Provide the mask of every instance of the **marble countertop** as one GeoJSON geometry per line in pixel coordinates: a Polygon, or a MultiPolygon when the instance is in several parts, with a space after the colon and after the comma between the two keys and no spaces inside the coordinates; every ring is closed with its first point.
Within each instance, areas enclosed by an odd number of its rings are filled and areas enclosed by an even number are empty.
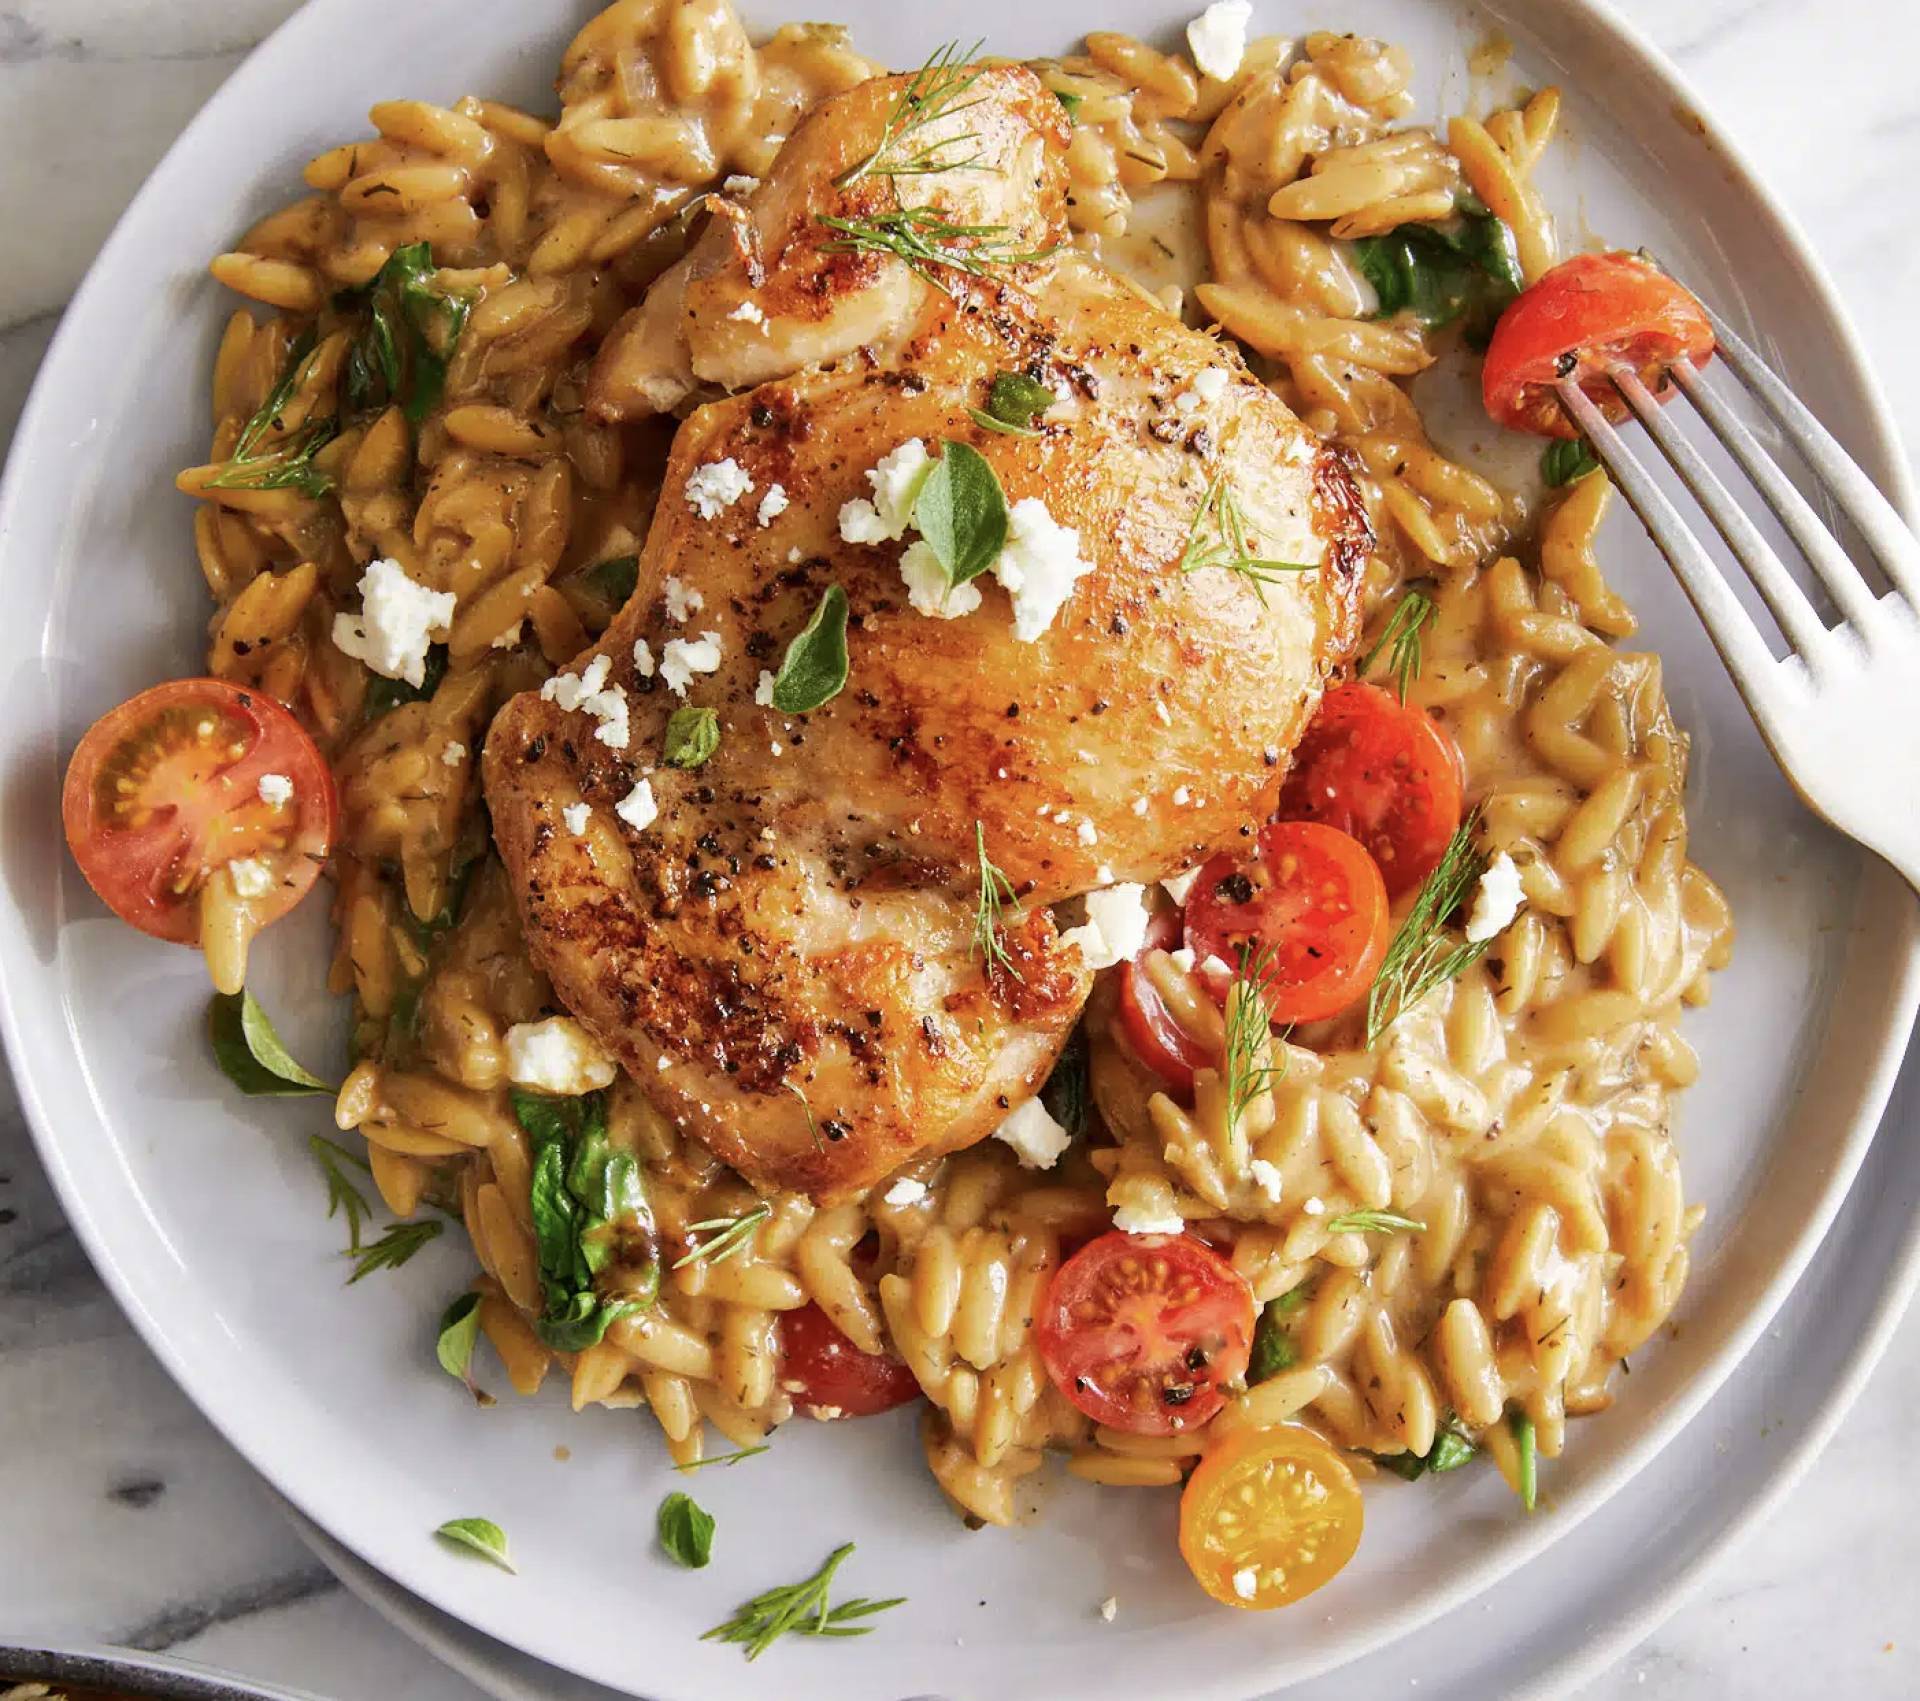
{"type": "MultiPolygon", "coordinates": [[[[163,1650],[336,1696],[403,1701],[476,1701],[479,1692],[417,1649],[342,1590],[275,1511],[264,1488],[167,1379],[110,1300],[61,1217],[0,1071],[0,1640],[100,1641],[163,1650]]],[[[1920,1449],[1911,1445],[1911,1414],[1920,1407],[1920,1329],[1908,1326],[1821,1459],[1768,1521],[1713,1565],[1687,1602],[1653,1638],[1585,1692],[1588,1701],[1649,1694],[1707,1701],[1720,1697],[1846,1695],[1853,1701],[1920,1694],[1920,1449]]],[[[1793,0],[1615,0],[1676,59],[1812,236],[1878,359],[1910,446],[1920,445],[1920,345],[1908,316],[1920,288],[1920,236],[1907,195],[1888,191],[1920,171],[1920,11],[1903,0],[1829,0],[1815,11],[1793,0]]],[[[254,43],[295,7],[282,0],[0,0],[0,384],[0,445],[3,449],[62,307],[110,224],[168,142],[254,43]],[[71,118],[90,114],[78,152],[71,118]]]]}

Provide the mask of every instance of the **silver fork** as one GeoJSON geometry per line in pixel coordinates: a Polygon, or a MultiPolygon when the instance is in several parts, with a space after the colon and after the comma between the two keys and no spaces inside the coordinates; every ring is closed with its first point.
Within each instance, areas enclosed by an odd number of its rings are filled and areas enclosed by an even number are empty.
{"type": "Polygon", "coordinates": [[[1920,684],[1920,545],[1889,502],[1785,384],[1714,314],[1719,357],[1781,429],[1859,532],[1893,589],[1877,598],[1848,555],[1759,442],[1684,359],[1669,370],[1673,383],[1753,483],[1832,599],[1841,623],[1829,629],[1774,550],[1630,367],[1614,364],[1607,375],[1744,569],[1785,637],[1790,654],[1778,660],[1706,549],[1572,375],[1555,383],[1560,400],[1672,566],[1780,767],[1807,805],[1836,828],[1880,854],[1920,893],[1920,726],[1916,726],[1915,686],[1920,684]]]}

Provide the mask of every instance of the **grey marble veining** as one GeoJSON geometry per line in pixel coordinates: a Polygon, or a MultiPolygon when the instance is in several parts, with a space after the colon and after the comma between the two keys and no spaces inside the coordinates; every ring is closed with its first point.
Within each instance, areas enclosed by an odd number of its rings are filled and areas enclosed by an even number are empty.
{"type": "MultiPolygon", "coordinates": [[[[280,1519],[260,1484],[165,1377],[94,1277],[39,1168],[10,1090],[0,1078],[0,1634],[162,1648],[334,1695],[400,1701],[473,1701],[478,1694],[345,1594],[280,1519]]],[[[1920,11],[1901,0],[1623,0],[1619,8],[1677,57],[1715,113],[1811,232],[1872,349],[1911,445],[1920,442],[1920,350],[1908,305],[1920,296],[1920,243],[1907,186],[1920,174],[1920,11]]],[[[1920,1695],[1920,1450],[1913,1447],[1911,1414],[1920,1407],[1920,1330],[1907,1329],[1822,1458],[1772,1518],[1711,1569],[1693,1599],[1646,1644],[1586,1692],[1589,1701],[1651,1695],[1693,1701],[1839,1695],[1858,1701],[1920,1695]]],[[[252,44],[294,7],[290,0],[30,0],[0,9],[0,445],[5,443],[63,304],[112,221],[160,152],[252,44]],[[68,122],[80,110],[94,115],[78,140],[68,122]]]]}

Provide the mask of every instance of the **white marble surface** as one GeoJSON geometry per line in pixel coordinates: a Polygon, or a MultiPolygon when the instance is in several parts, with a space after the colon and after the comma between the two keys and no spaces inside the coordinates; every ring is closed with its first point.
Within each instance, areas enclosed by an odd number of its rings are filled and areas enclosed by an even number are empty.
{"type": "MultiPolygon", "coordinates": [[[[105,1295],[50,1195],[4,1080],[0,1078],[0,1640],[96,1640],[163,1649],[338,1696],[403,1701],[474,1701],[476,1694],[344,1593],[281,1521],[258,1482],[171,1385],[105,1295]]],[[[1920,1457],[1910,1415],[1920,1407],[1920,1330],[1908,1327],[1821,1460],[1769,1521],[1711,1568],[1692,1599],[1646,1644],[1586,1691],[1588,1701],[1652,1694],[1695,1700],[1836,1695],[1859,1701],[1920,1695],[1920,1457]]],[[[1910,306],[1920,291],[1920,234],[1904,184],[1920,173],[1920,9],[1898,0],[1619,0],[1700,85],[1708,108],[1748,150],[1813,237],[1878,358],[1910,445],[1920,443],[1920,349],[1910,306]]],[[[0,443],[4,445],[61,308],[114,217],[171,137],[293,0],[28,0],[0,8],[0,443]]]]}

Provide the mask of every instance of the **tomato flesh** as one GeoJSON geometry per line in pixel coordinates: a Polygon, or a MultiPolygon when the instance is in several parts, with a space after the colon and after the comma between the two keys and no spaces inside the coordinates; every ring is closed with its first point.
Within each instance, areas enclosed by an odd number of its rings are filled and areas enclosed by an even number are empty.
{"type": "Polygon", "coordinates": [[[1168,1434],[1202,1425],[1225,1404],[1225,1387],[1245,1376],[1255,1316],[1251,1288],[1226,1260],[1191,1235],[1133,1235],[1114,1230],[1100,1236],[1076,1252],[1055,1272],[1036,1321],[1037,1339],[1049,1375],[1069,1401],[1098,1422],[1136,1434],[1168,1434]]]}
{"type": "Polygon", "coordinates": [[[1258,956],[1272,1020],[1281,1022],[1313,1021],[1339,1014],[1367,991],[1384,955],[1388,938],[1388,899],[1379,868],[1359,841],[1334,827],[1306,821],[1280,821],[1261,830],[1257,857],[1246,864],[1225,853],[1207,863],[1187,896],[1187,940],[1201,962],[1215,956],[1235,967],[1258,956]]]}
{"type": "Polygon", "coordinates": [[[1180,1549],[1196,1579],[1215,1600],[1244,1609],[1265,1610],[1290,1604],[1323,1586],[1347,1564],[1358,1547],[1364,1523],[1364,1503],[1353,1474],[1336,1450],[1315,1433],[1294,1424],[1242,1432],[1209,1449],[1183,1491],[1180,1515],[1180,1549]]]}
{"type": "Polygon", "coordinates": [[[904,1404],[919,1394],[918,1384],[907,1364],[895,1356],[864,1353],[837,1327],[819,1306],[811,1304],[781,1314],[779,1325],[783,1384],[799,1384],[794,1397],[817,1414],[834,1413],[844,1416],[870,1416],[904,1404]]]}
{"type": "Polygon", "coordinates": [[[1374,858],[1390,898],[1412,889],[1439,863],[1460,822],[1463,804],[1462,764],[1456,744],[1424,709],[1403,703],[1382,687],[1353,682],[1330,690],[1296,750],[1278,813],[1285,819],[1320,822],[1355,837],[1374,858]]]}
{"type": "Polygon", "coordinates": [[[1212,1065],[1214,1055],[1177,1022],[1144,969],[1142,959],[1136,958],[1120,970],[1118,1007],[1122,1030],[1130,1050],[1180,1098],[1190,1101],[1194,1086],[1194,1070],[1212,1065]]]}
{"type": "Polygon", "coordinates": [[[263,863],[272,877],[268,891],[248,900],[260,926],[289,911],[314,883],[335,839],[338,801],[330,768],[312,739],[286,709],[260,692],[211,678],[158,685],[110,711],[84,734],[67,769],[62,801],[63,822],[70,849],[91,887],[122,920],[158,938],[194,945],[199,939],[199,892],[213,872],[241,857],[263,863]],[[291,794],[280,802],[261,795],[261,781],[270,777],[287,780],[291,794]]]}
{"type": "Polygon", "coordinates": [[[1704,367],[1714,351],[1715,337],[1706,310],[1688,290],[1636,255],[1617,253],[1579,255],[1544,274],[1508,307],[1496,327],[1483,364],[1483,400],[1490,417],[1510,428],[1563,439],[1581,436],[1552,387],[1558,379],[1571,376],[1609,419],[1620,421],[1631,411],[1607,376],[1608,367],[1624,363],[1663,401],[1672,393],[1665,370],[1683,359],[1704,367]]]}

